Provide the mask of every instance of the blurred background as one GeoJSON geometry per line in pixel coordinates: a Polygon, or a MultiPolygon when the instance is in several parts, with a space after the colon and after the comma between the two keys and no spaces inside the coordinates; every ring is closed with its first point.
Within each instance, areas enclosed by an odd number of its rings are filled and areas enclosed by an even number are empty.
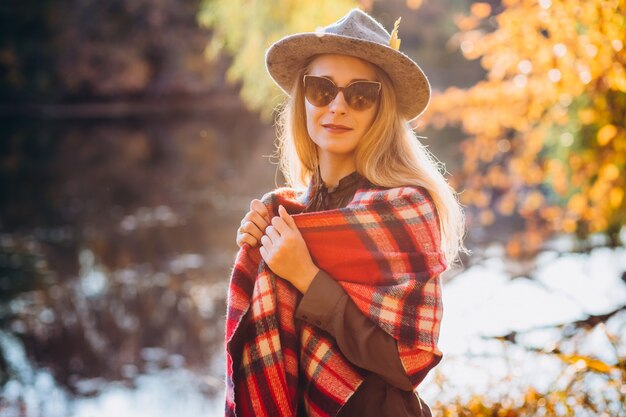
{"type": "Polygon", "coordinates": [[[216,416],[223,414],[225,291],[237,248],[234,234],[251,200],[284,183],[274,153],[273,111],[283,98],[265,72],[263,56],[267,46],[284,35],[327,25],[357,6],[369,12],[389,30],[400,15],[401,50],[420,63],[435,91],[429,109],[414,125],[422,141],[443,164],[465,207],[468,220],[467,244],[473,252],[444,276],[444,317],[439,344],[445,358],[418,389],[438,416],[626,416],[626,175],[626,2],[622,0],[364,0],[360,1],[124,0],[4,0],[0,6],[0,416],[83,417],[110,416],[216,416]]]}

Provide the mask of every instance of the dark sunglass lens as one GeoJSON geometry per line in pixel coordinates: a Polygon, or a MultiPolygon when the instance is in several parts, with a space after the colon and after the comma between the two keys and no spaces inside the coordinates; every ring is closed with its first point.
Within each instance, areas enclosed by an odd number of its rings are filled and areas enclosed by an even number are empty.
{"type": "Polygon", "coordinates": [[[333,100],[337,93],[337,89],[330,80],[321,77],[307,76],[305,79],[305,96],[308,101],[315,106],[320,107],[326,106],[333,100]]]}
{"type": "Polygon", "coordinates": [[[378,99],[380,85],[376,82],[355,82],[348,87],[344,92],[344,95],[349,106],[356,110],[366,110],[375,104],[378,99]]]}

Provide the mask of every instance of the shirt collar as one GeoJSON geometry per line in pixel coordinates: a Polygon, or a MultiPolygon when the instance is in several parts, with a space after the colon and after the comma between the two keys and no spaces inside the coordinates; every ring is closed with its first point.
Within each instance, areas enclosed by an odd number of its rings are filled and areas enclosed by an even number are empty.
{"type": "MultiPolygon", "coordinates": [[[[327,189],[329,193],[336,193],[340,190],[349,190],[353,187],[358,187],[358,184],[363,178],[356,170],[340,179],[339,184],[331,189],[327,189]]],[[[306,192],[302,196],[300,200],[303,204],[309,204],[311,201],[311,199],[316,193],[315,175],[310,180],[306,192]]],[[[323,186],[319,188],[327,188],[323,186]]]]}
{"type": "Polygon", "coordinates": [[[324,186],[321,187],[325,187],[330,194],[335,192],[344,190],[349,188],[357,183],[361,177],[356,170],[352,173],[345,176],[339,180],[337,186],[329,188],[324,186]]]}

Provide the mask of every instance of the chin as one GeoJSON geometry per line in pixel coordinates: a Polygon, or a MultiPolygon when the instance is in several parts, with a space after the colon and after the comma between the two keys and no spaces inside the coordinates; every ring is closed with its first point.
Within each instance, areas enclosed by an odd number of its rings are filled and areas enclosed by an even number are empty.
{"type": "Polygon", "coordinates": [[[336,141],[322,141],[324,142],[318,143],[318,147],[321,151],[331,153],[343,154],[348,153],[352,153],[354,149],[351,147],[345,146],[345,143],[340,143],[336,141]]]}
{"type": "Polygon", "coordinates": [[[357,146],[346,146],[345,140],[337,139],[332,139],[330,140],[325,140],[320,143],[317,143],[319,150],[328,153],[336,154],[341,155],[353,154],[357,146]]]}

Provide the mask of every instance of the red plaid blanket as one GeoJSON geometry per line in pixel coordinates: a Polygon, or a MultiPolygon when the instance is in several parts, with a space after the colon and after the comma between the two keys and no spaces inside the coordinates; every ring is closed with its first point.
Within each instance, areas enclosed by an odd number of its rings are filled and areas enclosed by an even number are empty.
{"type": "MultiPolygon", "coordinates": [[[[293,217],[317,266],[336,279],[363,313],[397,340],[400,359],[415,387],[425,375],[422,371],[437,363],[441,356],[436,346],[442,312],[439,276],[447,267],[440,245],[440,234],[435,207],[428,193],[421,188],[407,187],[380,189],[364,181],[346,208],[301,214],[304,208],[303,195],[288,188],[279,189],[264,196],[263,200],[272,216],[277,215],[278,204],[282,204],[293,217]]],[[[334,416],[364,379],[364,371],[347,361],[329,334],[293,318],[300,294],[291,284],[273,274],[261,258],[258,248],[244,248],[237,255],[229,286],[226,331],[226,416],[297,416],[300,399],[309,416],[334,416]]]]}

